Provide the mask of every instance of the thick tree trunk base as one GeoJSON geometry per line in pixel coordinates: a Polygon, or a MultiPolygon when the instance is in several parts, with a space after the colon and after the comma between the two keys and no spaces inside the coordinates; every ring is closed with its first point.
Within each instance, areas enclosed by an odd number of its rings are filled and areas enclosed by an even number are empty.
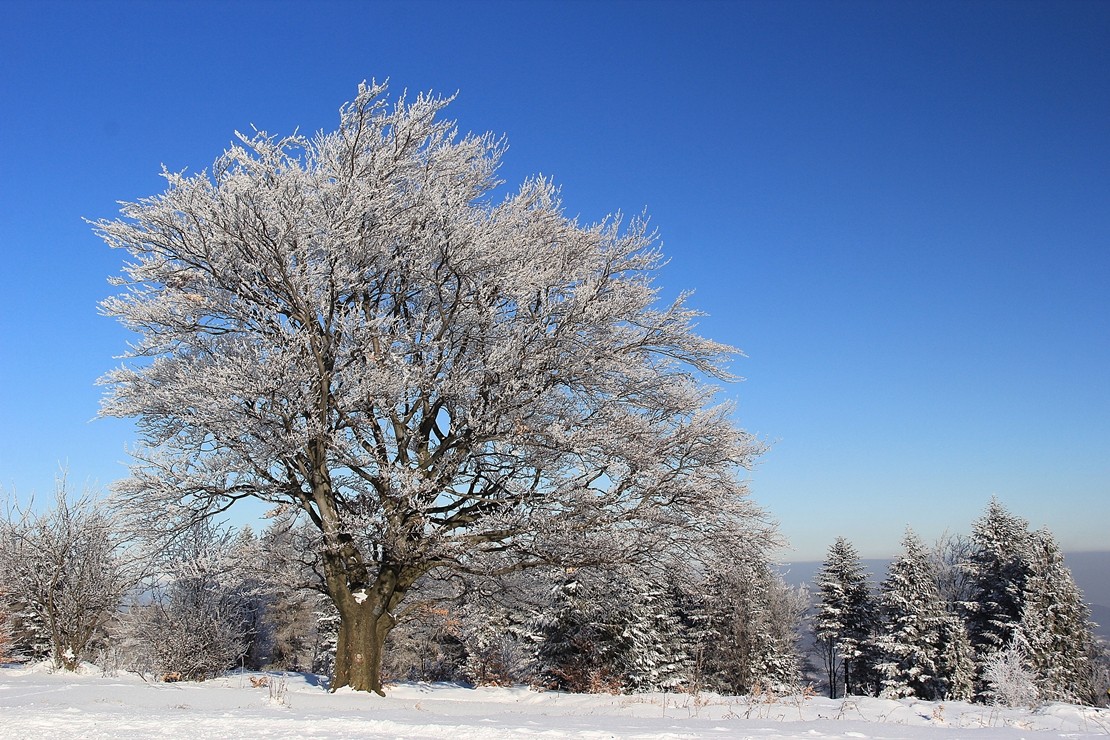
{"type": "Polygon", "coordinates": [[[384,696],[382,681],[382,662],[385,642],[396,621],[389,614],[375,616],[374,611],[368,604],[354,604],[339,607],[340,621],[334,675],[331,686],[332,691],[346,686],[358,691],[372,692],[384,696]]]}

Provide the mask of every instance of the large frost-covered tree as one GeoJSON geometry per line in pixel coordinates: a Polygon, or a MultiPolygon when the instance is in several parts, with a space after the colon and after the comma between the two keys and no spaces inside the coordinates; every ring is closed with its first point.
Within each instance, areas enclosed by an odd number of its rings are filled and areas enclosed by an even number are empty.
{"type": "Polygon", "coordinates": [[[95,224],[105,242],[130,254],[117,294],[101,308],[138,334],[127,363],[105,376],[104,415],[137,418],[142,438],[130,478],[117,489],[124,506],[154,530],[172,531],[250,497],[297,509],[320,531],[319,568],[340,617],[334,685],[381,692],[382,649],[407,593],[427,574],[440,568],[477,568],[485,554],[508,559],[512,568],[545,562],[604,561],[677,546],[754,513],[736,469],[751,464],[762,446],[734,425],[703,378],[725,379],[733,349],[697,335],[684,297],[661,307],[652,279],[663,259],[643,220],[582,225],[563,215],[556,190],[545,179],[533,179],[503,199],[494,198],[501,143],[490,136],[458,135],[454,125],[437,117],[448,101],[424,95],[390,104],[376,83],[341,108],[339,129],[309,137],[242,136],[206,173],[165,173],[167,190],[122,207],[123,218],[95,224]]]}

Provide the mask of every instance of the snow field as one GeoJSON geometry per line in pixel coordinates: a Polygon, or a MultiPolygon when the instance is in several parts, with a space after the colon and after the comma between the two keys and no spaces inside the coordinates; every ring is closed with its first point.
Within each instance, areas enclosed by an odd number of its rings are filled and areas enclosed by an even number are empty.
{"type": "Polygon", "coordinates": [[[344,690],[331,694],[314,677],[301,674],[238,673],[203,683],[147,683],[135,675],[104,676],[91,665],[81,674],[54,673],[42,666],[0,669],[0,738],[308,738],[322,740],[349,738],[504,740],[515,738],[661,738],[755,738],[771,740],[978,738],[997,740],[1110,737],[1110,710],[1056,703],[1034,711],[949,702],[944,703],[859,697],[835,701],[822,697],[739,697],[656,693],[614,696],[539,692],[523,687],[470,689],[451,684],[399,684],[390,687],[385,698],[344,690]]]}

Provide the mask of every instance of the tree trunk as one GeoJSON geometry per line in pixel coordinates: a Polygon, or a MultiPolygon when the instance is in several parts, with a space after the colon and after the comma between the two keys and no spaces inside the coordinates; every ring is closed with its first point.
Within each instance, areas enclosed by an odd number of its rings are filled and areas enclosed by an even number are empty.
{"type": "Polygon", "coordinates": [[[383,696],[382,681],[382,663],[385,641],[397,621],[369,598],[360,603],[352,598],[337,603],[340,619],[334,674],[331,685],[332,690],[347,686],[358,691],[371,691],[383,696]]]}

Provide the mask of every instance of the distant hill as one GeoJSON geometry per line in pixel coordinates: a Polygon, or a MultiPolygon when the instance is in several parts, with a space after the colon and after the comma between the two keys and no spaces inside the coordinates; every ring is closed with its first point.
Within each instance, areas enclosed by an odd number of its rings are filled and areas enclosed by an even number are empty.
{"type": "MultiPolygon", "coordinates": [[[[1110,551],[1065,553],[1065,562],[1070,569],[1087,602],[1091,605],[1092,619],[1097,625],[1096,634],[1110,641],[1110,551]]],[[[789,585],[813,584],[814,574],[820,569],[822,562],[807,561],[785,564],[781,568],[784,577],[789,585]]],[[[871,573],[874,584],[882,580],[890,563],[890,559],[863,559],[862,564],[871,573]]]]}
{"type": "Polygon", "coordinates": [[[1094,633],[1110,641],[1110,607],[1101,605],[1091,604],[1091,619],[1097,625],[1094,633]]]}

